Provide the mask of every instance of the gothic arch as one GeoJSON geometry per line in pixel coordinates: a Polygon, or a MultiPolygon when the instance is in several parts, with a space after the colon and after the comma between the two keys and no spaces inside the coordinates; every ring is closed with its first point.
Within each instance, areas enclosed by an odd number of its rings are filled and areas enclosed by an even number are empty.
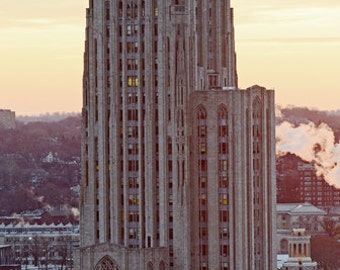
{"type": "Polygon", "coordinates": [[[105,256],[99,261],[95,268],[95,270],[119,270],[119,267],[118,267],[116,262],[108,256],[105,256]]]}
{"type": "Polygon", "coordinates": [[[283,238],[280,242],[280,252],[285,254],[288,253],[288,240],[284,238],[284,240],[283,238]]]}
{"type": "Polygon", "coordinates": [[[253,100],[253,109],[254,111],[260,109],[261,109],[262,102],[259,96],[255,96],[253,100]]]}
{"type": "Polygon", "coordinates": [[[204,106],[203,105],[199,105],[196,110],[197,112],[197,119],[200,120],[205,120],[207,117],[207,112],[204,106]]]}
{"type": "Polygon", "coordinates": [[[218,118],[221,119],[227,119],[228,117],[228,112],[227,108],[224,104],[220,104],[218,107],[218,118]]]}
{"type": "Polygon", "coordinates": [[[147,265],[147,270],[153,270],[153,265],[150,261],[147,265]]]}
{"type": "Polygon", "coordinates": [[[165,270],[165,265],[164,261],[161,261],[159,266],[159,270],[165,270]]]}

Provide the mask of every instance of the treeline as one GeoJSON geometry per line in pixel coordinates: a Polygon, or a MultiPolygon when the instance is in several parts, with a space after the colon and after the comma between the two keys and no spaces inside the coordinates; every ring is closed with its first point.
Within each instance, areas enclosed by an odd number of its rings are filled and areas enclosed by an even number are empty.
{"type": "Polygon", "coordinates": [[[16,129],[12,130],[0,129],[0,199],[1,211],[0,215],[7,215],[20,212],[24,210],[33,210],[47,205],[56,206],[65,204],[73,206],[78,206],[78,194],[71,189],[79,184],[80,172],[81,117],[78,115],[54,122],[31,122],[25,123],[18,121],[16,129]]]}
{"type": "Polygon", "coordinates": [[[22,122],[20,123],[39,122],[55,122],[60,121],[66,118],[71,117],[80,117],[80,113],[74,112],[67,113],[65,112],[57,112],[53,113],[48,113],[37,115],[22,115],[16,116],[17,121],[22,122]]]}
{"type": "Polygon", "coordinates": [[[17,122],[16,129],[12,130],[0,129],[0,155],[18,155],[27,160],[31,160],[33,159],[38,160],[46,156],[51,152],[56,153],[62,159],[68,160],[73,156],[80,156],[80,148],[81,120],[80,116],[74,116],[55,122],[30,122],[26,124],[19,121],[17,122]]]}
{"type": "Polygon", "coordinates": [[[340,111],[322,111],[305,107],[290,107],[286,108],[280,108],[281,116],[277,118],[277,122],[280,123],[284,120],[297,125],[303,123],[312,122],[316,124],[325,123],[332,129],[335,135],[336,142],[338,142],[340,138],[340,111]]]}

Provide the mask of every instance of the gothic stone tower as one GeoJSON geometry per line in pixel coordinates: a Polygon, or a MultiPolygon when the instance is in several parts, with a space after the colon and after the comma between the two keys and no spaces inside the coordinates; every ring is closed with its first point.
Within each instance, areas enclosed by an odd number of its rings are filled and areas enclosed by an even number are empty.
{"type": "Polygon", "coordinates": [[[273,177],[273,127],[273,92],[262,89],[238,91],[234,42],[233,15],[229,0],[90,0],[87,16],[86,38],[84,59],[82,152],[81,227],[81,247],[79,251],[79,269],[137,269],[237,269],[272,269],[272,211],[274,194],[273,177]],[[228,153],[220,153],[219,147],[227,148],[228,153]],[[229,132],[218,133],[220,126],[229,132]],[[220,162],[227,165],[217,166],[220,162]],[[264,246],[262,241],[269,241],[264,246]]]}

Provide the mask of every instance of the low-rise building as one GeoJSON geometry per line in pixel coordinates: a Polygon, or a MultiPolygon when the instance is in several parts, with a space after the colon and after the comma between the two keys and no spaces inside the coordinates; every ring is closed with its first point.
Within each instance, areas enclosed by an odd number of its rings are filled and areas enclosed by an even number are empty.
{"type": "Polygon", "coordinates": [[[79,247],[79,225],[73,225],[69,223],[65,225],[61,223],[57,224],[32,224],[31,223],[20,223],[0,224],[0,241],[5,245],[10,246],[13,250],[16,263],[24,265],[45,265],[52,264],[73,266],[73,253],[75,249],[79,247]]]}
{"type": "Polygon", "coordinates": [[[295,270],[302,269],[317,270],[317,263],[312,261],[311,257],[310,236],[306,234],[305,229],[293,229],[292,232],[288,238],[288,256],[287,260],[283,264],[281,269],[288,270],[295,270]]]}
{"type": "Polygon", "coordinates": [[[2,245],[0,241],[0,270],[19,270],[20,268],[20,266],[16,264],[15,263],[15,258],[12,246],[8,245],[2,245]]]}
{"type": "Polygon", "coordinates": [[[293,229],[305,228],[306,233],[311,235],[317,233],[323,232],[322,222],[327,213],[323,210],[308,203],[277,203],[277,242],[278,254],[288,254],[288,239],[293,229]]]}

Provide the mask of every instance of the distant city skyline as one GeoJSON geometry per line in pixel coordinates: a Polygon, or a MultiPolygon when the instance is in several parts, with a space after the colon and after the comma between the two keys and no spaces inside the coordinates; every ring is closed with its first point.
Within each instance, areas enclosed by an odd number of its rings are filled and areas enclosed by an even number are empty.
{"type": "MultiPolygon", "coordinates": [[[[336,0],[327,0],[323,1],[311,0],[292,1],[260,0],[255,2],[243,0],[233,0],[232,5],[235,9],[235,27],[238,75],[240,88],[245,88],[254,84],[258,84],[276,90],[276,103],[284,106],[288,105],[303,106],[325,110],[340,109],[340,100],[339,93],[340,77],[337,73],[340,69],[340,35],[338,30],[340,26],[340,2],[336,0]]],[[[60,0],[57,5],[49,1],[39,0],[32,2],[16,0],[3,0],[0,21],[0,89],[1,93],[0,108],[14,110],[19,115],[33,115],[57,112],[80,112],[82,100],[82,75],[83,65],[85,10],[89,1],[74,1],[60,0]]]]}

